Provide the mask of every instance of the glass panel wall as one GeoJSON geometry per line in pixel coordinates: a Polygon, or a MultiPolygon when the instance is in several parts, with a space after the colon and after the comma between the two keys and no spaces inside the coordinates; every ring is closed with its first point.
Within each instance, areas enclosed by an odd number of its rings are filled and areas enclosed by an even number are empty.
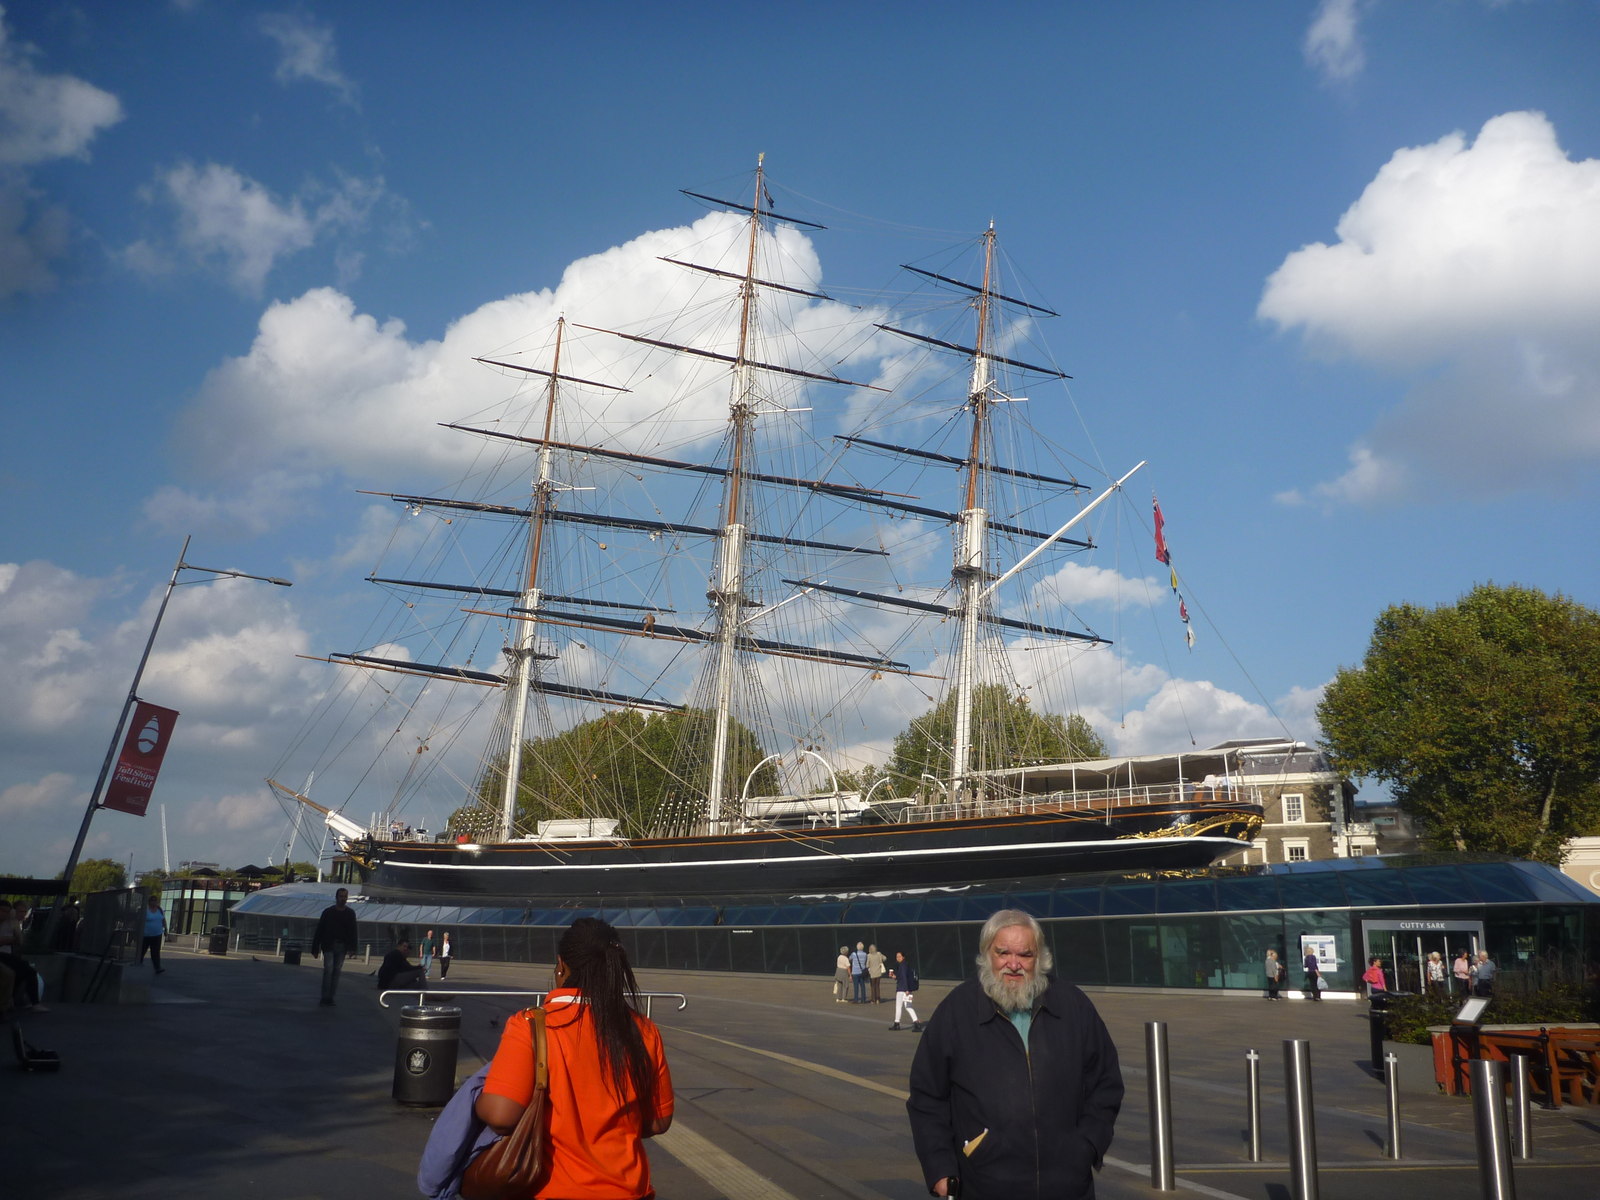
{"type": "MultiPolygon", "coordinates": [[[[1531,863],[1430,861],[1401,868],[1391,860],[1368,859],[1214,871],[1185,877],[1074,876],[1051,888],[1003,891],[975,887],[930,894],[804,902],[795,897],[730,896],[725,907],[707,897],[614,899],[569,907],[386,904],[366,899],[357,905],[362,940],[378,957],[403,935],[415,944],[424,929],[449,930],[458,961],[553,963],[558,938],[577,916],[601,914],[618,926],[636,968],[783,973],[830,981],[839,945],[876,944],[889,958],[902,949],[925,980],[958,979],[972,975],[979,927],[997,909],[1017,906],[1040,915],[1063,977],[1082,984],[1192,989],[1259,989],[1265,985],[1264,952],[1274,947],[1288,967],[1288,987],[1301,988],[1302,938],[1325,947],[1332,960],[1324,974],[1332,990],[1353,992],[1369,952],[1382,955],[1395,987],[1420,987],[1416,930],[1432,932],[1453,952],[1464,936],[1437,927],[1482,924],[1481,943],[1506,970],[1541,970],[1544,964],[1600,955],[1600,906],[1552,869],[1531,863]],[[1368,946],[1362,922],[1408,932],[1368,946]]],[[[168,888],[175,926],[229,921],[252,948],[272,947],[280,936],[308,944],[318,914],[331,900],[331,886],[293,885],[252,893],[229,914],[220,881],[197,881],[188,897],[168,888]]]]}

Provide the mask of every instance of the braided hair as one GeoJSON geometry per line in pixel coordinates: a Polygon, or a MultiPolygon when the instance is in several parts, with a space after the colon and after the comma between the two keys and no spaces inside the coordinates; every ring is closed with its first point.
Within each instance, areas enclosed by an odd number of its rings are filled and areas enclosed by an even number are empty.
{"type": "Polygon", "coordinates": [[[628,1081],[638,1100],[641,1125],[648,1121],[655,1108],[656,1071],[633,1011],[638,1007],[638,985],[615,929],[607,921],[585,916],[574,921],[558,942],[557,952],[569,971],[565,984],[580,991],[592,1019],[613,1090],[620,1097],[625,1095],[628,1081]]]}

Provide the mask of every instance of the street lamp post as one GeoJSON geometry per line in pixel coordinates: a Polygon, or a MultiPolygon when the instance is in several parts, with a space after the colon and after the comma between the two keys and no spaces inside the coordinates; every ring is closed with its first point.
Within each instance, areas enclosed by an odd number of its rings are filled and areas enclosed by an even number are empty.
{"type": "MultiPolygon", "coordinates": [[[[99,807],[108,776],[116,759],[129,713],[137,702],[137,692],[155,640],[173,591],[179,584],[179,575],[185,571],[201,572],[214,576],[227,576],[258,580],[285,587],[292,586],[292,582],[281,578],[256,575],[234,570],[205,567],[185,562],[185,557],[191,538],[186,535],[179,557],[170,577],[113,733],[112,739],[93,790],[63,877],[69,888],[86,839],[93,816],[99,807]]],[[[55,944],[55,928],[62,906],[58,904],[52,914],[49,936],[51,946],[55,944]]]]}

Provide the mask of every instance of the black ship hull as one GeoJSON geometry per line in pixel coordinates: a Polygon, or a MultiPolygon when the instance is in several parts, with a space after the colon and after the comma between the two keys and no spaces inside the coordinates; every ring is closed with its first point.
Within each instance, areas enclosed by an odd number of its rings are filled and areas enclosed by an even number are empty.
{"type": "Polygon", "coordinates": [[[1237,804],[1182,803],[1067,812],[1033,812],[935,822],[831,827],[821,830],[766,830],[718,836],[549,842],[528,841],[478,846],[376,840],[350,849],[366,893],[376,898],[442,902],[470,899],[518,902],[613,896],[737,895],[742,893],[835,894],[895,887],[941,886],[1099,871],[1170,870],[1202,867],[1248,846],[1263,817],[1260,807],[1237,804]]]}

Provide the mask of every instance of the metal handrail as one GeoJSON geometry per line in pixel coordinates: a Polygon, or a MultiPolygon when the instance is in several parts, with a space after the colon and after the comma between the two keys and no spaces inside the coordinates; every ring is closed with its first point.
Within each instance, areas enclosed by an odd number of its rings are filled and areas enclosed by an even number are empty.
{"type": "Polygon", "coordinates": [[[1195,799],[1197,791],[1212,792],[1211,798],[1229,800],[1243,804],[1260,804],[1259,789],[1249,785],[1220,789],[1198,788],[1193,784],[1159,784],[1125,788],[1045,792],[964,800],[960,802],[914,805],[898,815],[901,822],[923,822],[969,817],[1048,814],[1138,805],[1173,804],[1195,799]]]}
{"type": "MultiPolygon", "coordinates": [[[[439,996],[453,999],[460,996],[503,997],[536,997],[535,1004],[541,1003],[549,993],[548,989],[533,991],[507,990],[467,990],[443,988],[438,990],[439,996]]],[[[682,993],[637,992],[637,996],[644,1001],[644,1014],[647,1019],[651,1017],[653,1000],[657,998],[678,1000],[677,1011],[685,1010],[688,998],[682,993]]],[[[389,996],[416,996],[420,1002],[429,995],[430,989],[385,989],[379,993],[380,1007],[389,1008],[389,996]]]]}

